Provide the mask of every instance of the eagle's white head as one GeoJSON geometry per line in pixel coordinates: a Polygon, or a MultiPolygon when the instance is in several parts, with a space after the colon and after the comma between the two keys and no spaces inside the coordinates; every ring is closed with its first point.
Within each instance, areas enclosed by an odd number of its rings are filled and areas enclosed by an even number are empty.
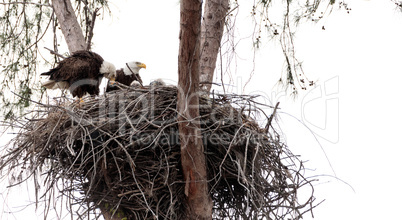
{"type": "Polygon", "coordinates": [[[130,62],[126,63],[126,64],[124,68],[124,74],[126,75],[139,74],[139,70],[142,68],[146,69],[146,65],[143,63],[135,61],[130,62]]]}
{"type": "Polygon", "coordinates": [[[105,78],[112,80],[114,80],[116,76],[116,69],[115,67],[112,63],[105,61],[104,60],[99,71],[100,73],[104,75],[105,78]]]}

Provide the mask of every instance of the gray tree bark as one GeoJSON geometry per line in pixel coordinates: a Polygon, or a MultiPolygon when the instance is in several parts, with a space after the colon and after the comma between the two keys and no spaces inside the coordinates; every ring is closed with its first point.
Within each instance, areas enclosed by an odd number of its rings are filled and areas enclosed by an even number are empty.
{"type": "MultiPolygon", "coordinates": [[[[65,39],[70,53],[80,50],[86,50],[86,44],[84,36],[82,30],[81,26],[79,24],[73,8],[70,0],[52,0],[52,5],[62,31],[62,33],[65,39]]],[[[124,218],[124,213],[118,210],[116,214],[112,216],[113,210],[114,209],[105,207],[112,207],[111,204],[100,203],[99,207],[103,216],[107,220],[120,220],[124,218]]]]}
{"type": "Polygon", "coordinates": [[[73,8],[70,0],[52,0],[52,5],[55,13],[60,25],[63,34],[65,39],[68,46],[69,52],[72,53],[76,51],[86,49],[86,44],[84,36],[81,28],[79,24],[73,8]]]}
{"type": "Polygon", "coordinates": [[[177,107],[178,113],[178,124],[181,147],[181,161],[183,170],[185,185],[185,193],[187,197],[188,210],[187,211],[187,219],[212,219],[212,201],[209,195],[207,179],[206,163],[200,127],[199,114],[199,76],[200,35],[202,0],[181,0],[180,9],[180,39],[178,63],[178,74],[179,74],[177,107]]]}
{"type": "Polygon", "coordinates": [[[212,82],[214,73],[216,66],[217,56],[219,51],[224,29],[226,13],[228,12],[229,4],[229,0],[207,0],[205,4],[205,9],[202,22],[201,29],[201,41],[200,76],[200,81],[202,84],[201,89],[205,91],[209,92],[212,86],[212,82]]]}

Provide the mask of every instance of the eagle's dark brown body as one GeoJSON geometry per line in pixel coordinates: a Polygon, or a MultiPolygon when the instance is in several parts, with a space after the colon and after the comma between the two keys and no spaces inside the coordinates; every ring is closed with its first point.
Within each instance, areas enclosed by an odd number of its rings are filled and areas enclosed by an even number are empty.
{"type": "Polygon", "coordinates": [[[116,70],[116,81],[123,84],[127,86],[131,86],[130,85],[133,81],[137,81],[141,83],[142,85],[142,80],[139,74],[137,74],[125,75],[123,69],[119,69],[121,70],[116,70]]]}
{"type": "Polygon", "coordinates": [[[73,97],[77,97],[81,98],[87,93],[91,95],[99,95],[99,86],[103,76],[104,75],[100,73],[100,69],[104,61],[102,57],[96,53],[89,51],[85,51],[83,50],[74,52],[71,56],[61,61],[58,66],[54,68],[47,72],[40,74],[43,75],[49,75],[49,81],[44,84],[45,87],[52,89],[56,88],[65,89],[69,89],[73,97]]]}
{"type": "MultiPolygon", "coordinates": [[[[124,69],[122,68],[123,69],[116,70],[116,77],[115,81],[125,85],[128,86],[130,86],[133,81],[137,81],[141,83],[141,84],[143,83],[141,78],[139,74],[138,73],[134,73],[130,75],[125,75],[124,73],[124,69]]],[[[107,92],[115,90],[117,90],[120,88],[117,86],[112,85],[111,86],[110,81],[107,86],[106,91],[107,92]]]]}

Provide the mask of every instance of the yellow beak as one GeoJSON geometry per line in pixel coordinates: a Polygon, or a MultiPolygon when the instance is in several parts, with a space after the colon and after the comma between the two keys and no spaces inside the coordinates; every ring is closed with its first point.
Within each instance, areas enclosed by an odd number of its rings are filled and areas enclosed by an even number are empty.
{"type": "Polygon", "coordinates": [[[143,63],[137,65],[138,67],[146,69],[146,65],[143,63]]]}

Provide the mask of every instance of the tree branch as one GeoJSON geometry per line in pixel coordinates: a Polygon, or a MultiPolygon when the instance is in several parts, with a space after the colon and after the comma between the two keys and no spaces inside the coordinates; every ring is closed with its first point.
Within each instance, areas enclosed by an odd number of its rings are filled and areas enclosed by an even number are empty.
{"type": "Polygon", "coordinates": [[[269,128],[271,125],[272,121],[276,114],[276,112],[280,103],[281,102],[277,102],[277,103],[274,108],[273,112],[269,118],[267,123],[264,129],[267,134],[269,130],[269,128]]]}
{"type": "Polygon", "coordinates": [[[40,6],[51,7],[53,7],[49,4],[44,4],[32,2],[10,2],[6,3],[4,2],[0,2],[0,5],[7,5],[18,4],[22,4],[26,5],[28,4],[40,6]]]}
{"type": "Polygon", "coordinates": [[[72,6],[70,0],[53,0],[52,3],[53,8],[60,25],[63,34],[67,44],[70,53],[80,50],[86,49],[86,44],[85,39],[72,6]]]}
{"type": "Polygon", "coordinates": [[[187,219],[212,219],[212,202],[209,195],[207,177],[206,162],[200,127],[199,115],[199,78],[200,46],[201,12],[202,4],[200,0],[181,0],[180,9],[180,31],[179,40],[180,38],[178,65],[179,78],[177,99],[178,121],[179,134],[181,147],[181,161],[183,170],[185,185],[185,194],[187,197],[187,219]]]}
{"type": "MultiPolygon", "coordinates": [[[[212,82],[214,73],[216,67],[216,63],[219,50],[224,29],[225,20],[229,6],[229,0],[207,0],[205,4],[205,9],[202,20],[201,31],[201,41],[200,43],[201,47],[200,70],[200,81],[205,82],[212,82]]],[[[212,84],[205,83],[201,88],[203,90],[209,92],[211,88],[212,84]]]]}
{"type": "Polygon", "coordinates": [[[62,58],[65,59],[66,57],[57,52],[50,49],[46,47],[43,48],[47,49],[51,54],[53,54],[62,58]]]}
{"type": "Polygon", "coordinates": [[[91,48],[91,43],[93,36],[93,32],[95,24],[96,16],[97,18],[97,13],[100,9],[101,8],[96,8],[94,12],[92,14],[91,24],[90,24],[88,36],[87,43],[87,47],[86,45],[87,50],[90,50],[91,48]]]}

